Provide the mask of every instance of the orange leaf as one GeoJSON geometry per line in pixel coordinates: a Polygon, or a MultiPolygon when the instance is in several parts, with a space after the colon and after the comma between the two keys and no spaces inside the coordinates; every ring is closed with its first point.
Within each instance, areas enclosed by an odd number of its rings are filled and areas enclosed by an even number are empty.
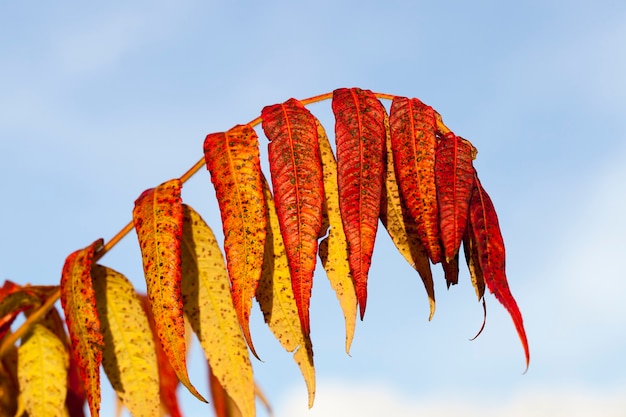
{"type": "Polygon", "coordinates": [[[516,302],[511,293],[508,284],[505,271],[505,253],[504,242],[502,237],[496,212],[491,199],[481,185],[477,175],[474,170],[475,184],[470,203],[470,220],[472,237],[476,243],[476,251],[479,264],[486,284],[490,291],[504,306],[511,316],[524,349],[527,368],[529,363],[529,350],[522,317],[516,302]]]}
{"type": "Polygon", "coordinates": [[[257,135],[250,125],[238,125],[224,133],[214,133],[207,136],[204,143],[205,161],[215,188],[221,214],[225,239],[224,246],[231,285],[232,296],[237,315],[247,342],[253,354],[258,358],[251,339],[249,327],[249,319],[252,302],[261,273],[266,233],[266,207],[262,190],[261,171],[257,135]]]}
{"type": "Polygon", "coordinates": [[[133,219],[140,245],[149,301],[154,315],[157,333],[166,355],[182,384],[195,396],[202,401],[206,402],[191,383],[188,376],[186,365],[186,350],[181,287],[181,243],[183,228],[183,207],[180,195],[182,186],[180,179],[173,179],[162,184],[155,188],[147,190],[136,200],[133,212],[133,219]]]}
{"type": "Polygon", "coordinates": [[[397,178],[401,194],[409,213],[417,224],[418,235],[432,262],[437,264],[441,259],[441,250],[439,238],[439,227],[434,167],[435,161],[436,130],[437,126],[436,115],[434,110],[417,99],[409,99],[405,97],[394,97],[390,112],[390,124],[391,142],[397,178]]]}
{"type": "Polygon", "coordinates": [[[263,130],[269,141],[269,161],[272,183],[281,233],[285,244],[291,275],[291,280],[301,324],[306,334],[310,334],[309,306],[318,245],[318,239],[322,224],[322,206],[324,198],[324,191],[322,171],[315,118],[298,100],[290,99],[284,103],[265,107],[261,112],[263,130]]]}
{"type": "Polygon", "coordinates": [[[337,155],[339,202],[343,225],[348,243],[349,262],[356,290],[362,320],[365,312],[367,297],[367,281],[378,224],[383,183],[384,168],[383,164],[386,133],[384,123],[386,112],[382,105],[371,91],[354,88],[348,89],[344,88],[333,91],[332,108],[336,119],[335,132],[337,155]]]}
{"type": "Polygon", "coordinates": [[[149,302],[147,295],[137,294],[142,301],[142,305],[147,317],[155,343],[155,348],[157,360],[159,377],[159,394],[162,407],[170,417],[183,417],[179,405],[176,391],[180,382],[174,369],[168,359],[158,338],[155,321],[149,302]]]}
{"type": "MultiPolygon", "coordinates": [[[[389,134],[387,134],[386,145],[386,159],[385,182],[382,199],[380,217],[382,223],[388,232],[394,244],[406,260],[420,275],[429,299],[429,321],[433,317],[435,310],[435,299],[433,278],[427,253],[417,234],[417,226],[402,203],[396,178],[389,134]]],[[[386,117],[385,122],[386,131],[388,131],[388,120],[386,117]]]]}
{"type": "Polygon", "coordinates": [[[100,329],[100,322],[96,308],[95,293],[92,285],[91,270],[94,253],[104,242],[100,239],[83,249],[74,252],[67,257],[63,269],[60,286],[61,300],[71,341],[71,353],[77,363],[81,379],[86,392],[91,416],[98,416],[100,405],[100,366],[102,359],[103,338],[100,329]]]}
{"type": "Polygon", "coordinates": [[[435,169],[435,178],[439,211],[441,239],[446,260],[450,262],[457,255],[467,222],[469,203],[474,184],[472,160],[476,157],[476,150],[470,142],[450,132],[442,136],[436,148],[435,169]]]}

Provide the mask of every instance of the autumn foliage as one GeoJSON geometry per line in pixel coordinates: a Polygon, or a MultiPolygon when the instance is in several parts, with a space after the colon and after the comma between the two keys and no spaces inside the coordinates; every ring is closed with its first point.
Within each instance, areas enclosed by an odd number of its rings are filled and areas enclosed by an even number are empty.
{"type": "Polygon", "coordinates": [[[402,255],[419,274],[428,295],[431,319],[436,307],[431,265],[441,263],[448,286],[458,283],[460,246],[479,302],[486,286],[510,314],[523,346],[528,366],[529,352],[522,317],[506,281],[504,244],[493,203],[479,180],[472,162],[478,153],[471,143],[447,129],[437,111],[418,99],[380,94],[356,88],[344,88],[302,101],[293,99],[263,108],[259,118],[224,132],[208,134],[203,145],[204,157],[185,174],[143,192],[135,202],[131,223],[105,245],[101,238],[67,256],[59,286],[21,286],[6,280],[0,292],[0,415],[81,416],[86,403],[92,417],[100,414],[100,366],[123,404],[134,416],[180,415],[175,392],[179,382],[201,401],[207,401],[188,378],[186,357],[190,329],[196,336],[206,354],[213,407],[218,416],[254,416],[257,390],[248,351],[257,357],[248,325],[255,298],[267,325],[300,368],[309,392],[309,406],[313,405],[315,382],[309,311],[314,272],[318,257],[340,302],[346,326],[346,352],[350,350],[358,311],[362,320],[366,310],[368,277],[379,220],[402,255]],[[222,218],[224,257],[212,230],[198,213],[180,199],[183,183],[203,166],[209,171],[222,218]],[[125,276],[98,262],[133,227],[141,249],[147,293],[139,295],[125,276]],[[330,98],[335,120],[334,149],[323,127],[305,105],[330,98]],[[267,139],[270,182],[262,171],[256,125],[260,124],[267,139]],[[21,312],[27,319],[14,333],[11,326],[21,312]],[[379,99],[391,100],[389,114],[379,99]],[[60,297],[64,322],[55,304],[60,297]]]}

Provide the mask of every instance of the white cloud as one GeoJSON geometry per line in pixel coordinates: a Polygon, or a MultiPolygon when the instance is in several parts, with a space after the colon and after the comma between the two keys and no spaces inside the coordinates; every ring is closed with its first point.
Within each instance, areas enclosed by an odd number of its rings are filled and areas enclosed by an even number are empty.
{"type": "Polygon", "coordinates": [[[586,417],[591,416],[614,417],[623,416],[626,409],[626,398],[623,394],[626,387],[610,390],[597,391],[575,386],[564,387],[546,386],[518,392],[508,397],[500,395],[471,397],[469,393],[438,393],[434,395],[412,395],[400,394],[389,387],[373,382],[336,381],[319,383],[316,402],[311,410],[307,410],[306,393],[299,391],[294,391],[288,394],[284,401],[275,408],[276,417],[340,417],[351,416],[368,417],[391,416],[401,417],[409,416],[450,417],[462,416],[467,417],[525,417],[530,416],[571,417],[586,417]]]}

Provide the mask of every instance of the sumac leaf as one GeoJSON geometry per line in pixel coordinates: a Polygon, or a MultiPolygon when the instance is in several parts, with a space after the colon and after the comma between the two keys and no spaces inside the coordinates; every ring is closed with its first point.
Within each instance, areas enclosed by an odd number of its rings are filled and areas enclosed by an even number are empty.
{"type": "MultiPolygon", "coordinates": [[[[412,218],[408,213],[401,199],[396,177],[389,135],[387,133],[386,148],[385,183],[382,197],[380,217],[382,223],[389,234],[395,246],[411,266],[418,272],[426,290],[429,301],[429,321],[433,317],[435,310],[435,299],[433,278],[427,253],[417,234],[417,226],[412,218]]],[[[388,119],[385,124],[388,131],[388,119]]]]}
{"type": "Polygon", "coordinates": [[[266,207],[262,190],[261,171],[257,135],[250,125],[238,125],[224,133],[215,133],[207,135],[204,144],[204,152],[206,165],[211,174],[211,179],[215,188],[221,214],[225,239],[224,246],[231,285],[232,297],[245,338],[253,354],[258,357],[252,343],[249,327],[249,319],[252,302],[261,273],[266,233],[266,207]]]}
{"type": "Polygon", "coordinates": [[[96,301],[104,340],[103,359],[103,367],[112,386],[121,400],[133,416],[150,416],[157,415],[159,410],[159,379],[154,341],[146,315],[132,285],[126,277],[114,270],[100,265],[95,265],[92,270],[93,283],[96,294],[96,301]]]}
{"type": "Polygon", "coordinates": [[[162,184],[155,188],[147,190],[136,200],[133,212],[133,219],[140,246],[149,302],[154,316],[157,333],[165,352],[181,383],[195,396],[202,401],[206,402],[191,383],[188,376],[186,364],[186,349],[181,288],[181,244],[183,229],[183,207],[180,195],[182,186],[180,179],[173,179],[162,184]]]}
{"type": "Polygon", "coordinates": [[[100,322],[96,308],[95,292],[92,285],[91,270],[94,252],[104,244],[101,238],[85,248],[74,252],[67,257],[64,265],[60,285],[60,295],[71,343],[71,353],[77,363],[81,379],[86,392],[91,416],[98,416],[100,405],[100,365],[102,361],[102,351],[103,339],[100,329],[100,322]]]}
{"type": "Polygon", "coordinates": [[[263,130],[270,141],[268,148],[271,177],[280,229],[284,241],[291,274],[291,280],[301,324],[306,334],[310,334],[309,306],[318,245],[318,239],[322,225],[322,208],[324,197],[323,178],[315,120],[312,114],[297,100],[290,99],[284,103],[265,107],[261,112],[263,130]]]}
{"type": "Polygon", "coordinates": [[[304,378],[308,392],[309,407],[312,407],[315,394],[315,371],[313,361],[313,352],[309,334],[304,332],[297,315],[297,307],[290,279],[290,270],[276,212],[274,202],[267,183],[265,183],[264,190],[268,207],[268,238],[266,242],[265,261],[261,280],[257,289],[257,298],[265,321],[274,335],[285,349],[289,352],[294,352],[293,357],[299,368],[304,378]]]}
{"type": "Polygon", "coordinates": [[[445,258],[449,263],[457,255],[465,230],[469,208],[469,203],[474,183],[474,171],[472,161],[476,155],[476,150],[470,142],[450,132],[443,135],[440,139],[436,149],[435,168],[435,181],[436,185],[441,237],[445,258]]]}
{"type": "Polygon", "coordinates": [[[212,370],[221,385],[237,405],[244,417],[255,416],[254,389],[253,375],[247,348],[239,323],[229,288],[229,278],[219,246],[210,228],[198,213],[188,206],[184,204],[184,217],[182,251],[183,267],[182,289],[185,313],[193,330],[197,335],[212,370]]]}
{"type": "Polygon", "coordinates": [[[439,226],[435,177],[435,153],[437,124],[435,110],[415,98],[394,97],[390,112],[390,123],[391,143],[397,179],[402,197],[409,213],[416,223],[418,235],[432,262],[437,264],[441,259],[441,249],[439,235],[439,226]]]}
{"type": "Polygon", "coordinates": [[[365,312],[367,299],[367,281],[378,224],[383,183],[384,165],[385,132],[384,119],[387,113],[382,105],[371,91],[354,88],[348,89],[344,88],[333,91],[332,108],[335,118],[335,134],[338,170],[338,182],[339,202],[343,225],[348,244],[349,262],[356,290],[362,320],[365,312]]]}
{"type": "Polygon", "coordinates": [[[483,188],[475,172],[474,173],[475,185],[470,202],[470,214],[471,232],[476,245],[476,250],[478,261],[485,283],[490,291],[505,308],[511,316],[524,349],[527,368],[530,359],[528,344],[522,317],[516,302],[510,291],[505,271],[505,249],[496,212],[491,199],[483,188]]]}
{"type": "Polygon", "coordinates": [[[26,336],[18,350],[18,377],[20,389],[20,399],[29,415],[34,416],[49,416],[53,417],[63,415],[65,408],[65,402],[67,391],[67,375],[69,360],[69,355],[65,344],[50,330],[41,324],[35,324],[26,336]]]}
{"type": "Polygon", "coordinates": [[[351,344],[354,336],[356,321],[357,302],[354,284],[350,271],[347,244],[340,213],[337,180],[337,166],[335,158],[332,152],[331,146],[325,131],[321,124],[316,119],[323,172],[325,198],[323,208],[323,225],[322,230],[329,230],[327,236],[319,243],[319,256],[330,283],[338,299],[344,315],[346,334],[345,351],[349,354],[351,344]]]}

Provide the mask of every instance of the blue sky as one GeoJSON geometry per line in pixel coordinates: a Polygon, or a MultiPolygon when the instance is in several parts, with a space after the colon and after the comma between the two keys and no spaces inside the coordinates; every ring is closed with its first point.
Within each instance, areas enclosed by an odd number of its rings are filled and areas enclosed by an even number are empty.
{"type": "MultiPolygon", "coordinates": [[[[143,190],[180,175],[201,157],[204,136],[256,118],[263,106],[352,86],[422,99],[441,113],[448,127],[478,147],[477,171],[496,206],[506,244],[509,283],[523,313],[531,350],[531,367],[524,376],[523,352],[509,316],[491,295],[487,296],[488,321],[482,336],[470,343],[483,318],[464,268],[459,285],[447,291],[440,268],[436,267],[437,313],[428,323],[428,303],[418,276],[403,260],[380,228],[371,272],[367,315],[358,325],[350,358],[344,352],[343,317],[323,273],[317,273],[313,291],[311,324],[318,381],[316,405],[308,412],[304,384],[294,363],[270,335],[256,306],[252,318],[252,335],[263,362],[254,361],[256,379],[269,398],[277,417],[375,415],[486,416],[622,416],[626,407],[626,304],[622,301],[626,286],[623,270],[626,196],[626,4],[617,1],[439,2],[407,1],[369,2],[203,2],[190,0],[95,4],[4,2],[0,5],[0,166],[3,201],[0,218],[0,278],[36,284],[57,284],[66,255],[100,237],[108,239],[130,220],[133,202],[143,190]]],[[[183,199],[202,213],[221,240],[221,223],[209,175],[203,169],[184,186],[183,199]]],[[[144,286],[137,240],[132,233],[101,262],[124,273],[140,288],[144,286]]],[[[196,346],[191,353],[191,379],[201,392],[207,393],[201,352],[196,346]]],[[[209,409],[180,389],[186,416],[207,415],[209,409]]],[[[309,107],[332,133],[330,102],[309,107]]],[[[103,391],[102,416],[114,415],[113,393],[103,391]]],[[[266,140],[261,136],[261,152],[266,155],[266,140]]]]}

